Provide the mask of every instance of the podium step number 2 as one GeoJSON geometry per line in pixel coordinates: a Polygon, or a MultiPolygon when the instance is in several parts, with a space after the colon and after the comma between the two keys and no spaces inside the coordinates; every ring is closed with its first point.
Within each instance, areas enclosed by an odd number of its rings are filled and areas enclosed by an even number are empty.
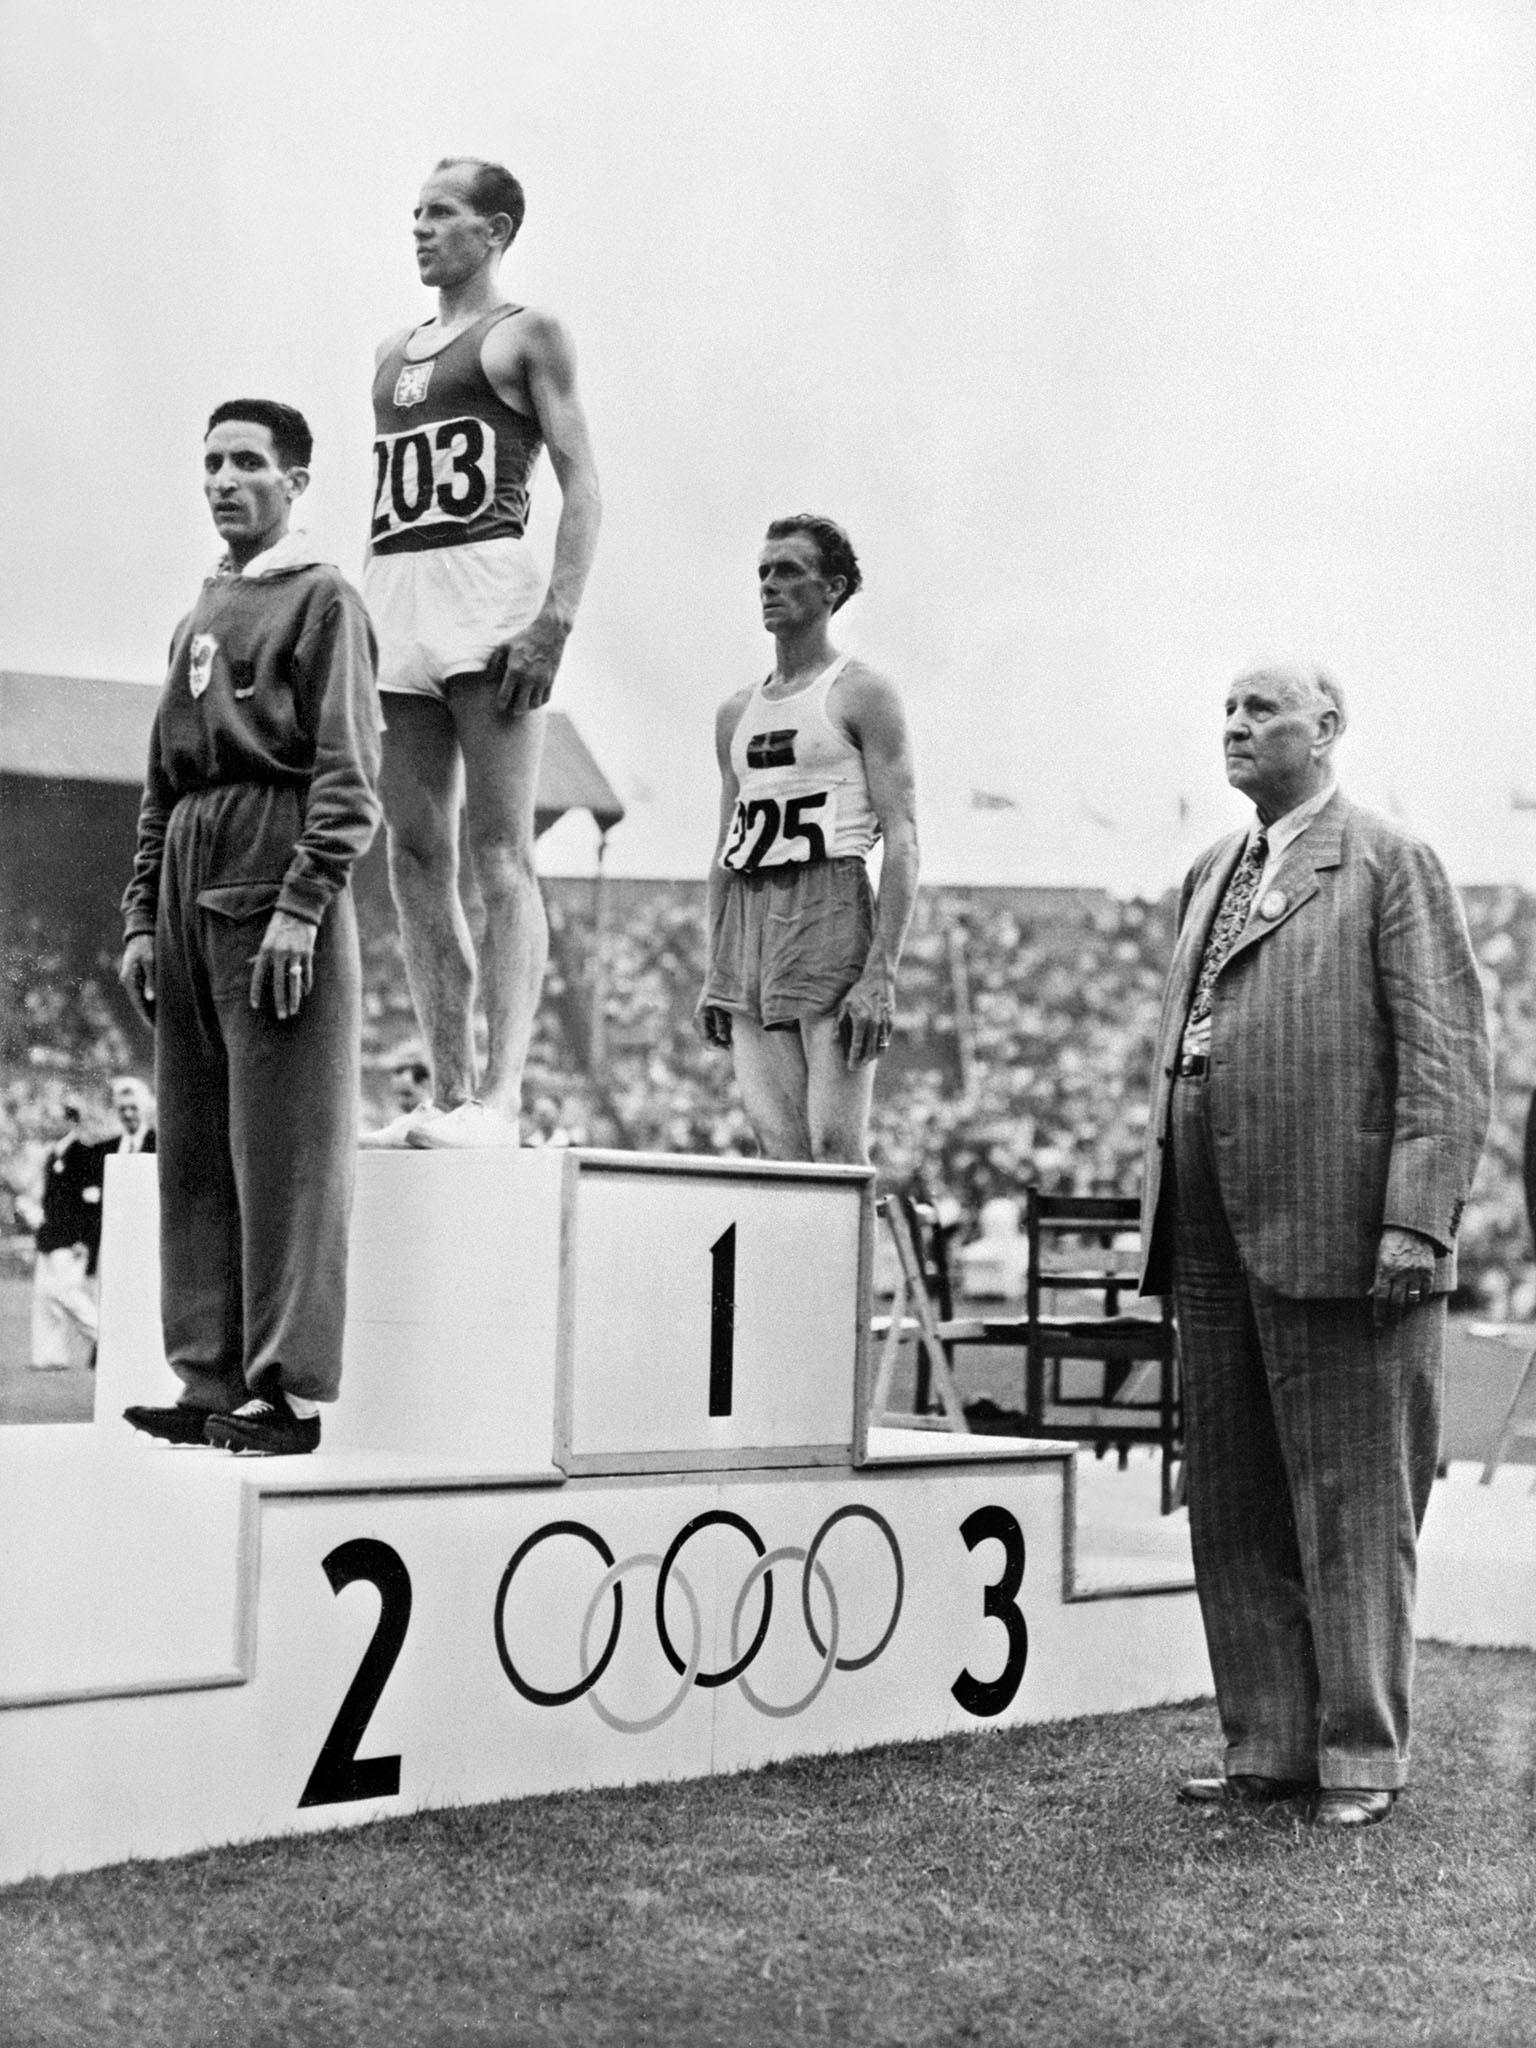
{"type": "MultiPolygon", "coordinates": [[[[916,1508],[911,1474],[883,1500],[891,1515],[857,1499],[831,1508],[807,1543],[768,1546],[750,1516],[716,1505],[688,1516],[664,1548],[619,1556],[594,1523],[565,1516],[544,1521],[514,1546],[472,1640],[457,1642],[450,1664],[462,1674],[487,1670],[490,1649],[519,1711],[571,1709],[582,1701],[620,1737],[650,1736],[695,1700],[733,1686],[754,1714],[778,1723],[805,1714],[837,1674],[860,1674],[895,1648],[881,1694],[926,1699],[920,1719],[931,1726],[943,1693],[976,1720],[996,1719],[1012,1707],[1029,1662],[1030,1632],[1021,1603],[1026,1561],[1025,1533],[1012,1510],[993,1500],[973,1507],[946,1531],[916,1508]],[[974,1554],[987,1577],[963,1566],[958,1545],[974,1554]],[[941,1587],[934,1571],[956,1545],[941,1587]],[[915,1614],[908,1574],[917,1571],[915,1614]]],[[[300,1808],[342,1806],[400,1795],[403,1765],[414,1779],[442,1769],[443,1716],[409,1695],[422,1679],[401,1665],[415,1604],[410,1568],[399,1550],[376,1537],[357,1536],[334,1547],[319,1563],[335,1596],[364,1581],[380,1596],[377,1619],[298,1799],[300,1808]],[[393,1700],[389,1726],[410,1753],[359,1754],[399,1664],[407,1699],[393,1700]]],[[[746,1502],[760,1521],[769,1500],[746,1502]]],[[[834,1716],[859,1710],[852,1697],[834,1716]]],[[[791,1504],[781,1493],[769,1513],[791,1504]]],[[[652,1519],[649,1542],[663,1534],[652,1519]]]]}

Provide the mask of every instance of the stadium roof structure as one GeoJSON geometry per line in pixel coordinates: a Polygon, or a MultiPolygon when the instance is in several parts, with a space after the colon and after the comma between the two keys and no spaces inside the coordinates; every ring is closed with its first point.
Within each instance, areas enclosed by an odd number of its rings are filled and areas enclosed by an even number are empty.
{"type": "MultiPolygon", "coordinates": [[[[40,780],[138,786],[142,783],[153,716],[159,693],[155,687],[110,680],[0,670],[0,775],[40,780]]],[[[550,713],[537,795],[536,827],[542,833],[569,809],[587,810],[604,833],[623,818],[625,808],[566,713],[557,710],[550,713]]]]}

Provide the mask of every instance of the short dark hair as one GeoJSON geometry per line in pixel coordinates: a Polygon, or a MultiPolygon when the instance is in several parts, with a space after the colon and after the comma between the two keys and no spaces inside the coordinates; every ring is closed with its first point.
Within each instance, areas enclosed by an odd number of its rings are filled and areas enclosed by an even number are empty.
{"type": "Polygon", "coordinates": [[[265,426],[270,433],[279,465],[286,470],[310,465],[313,447],[313,436],[304,416],[295,409],[280,402],[264,399],[233,399],[218,405],[209,417],[205,434],[221,423],[235,421],[265,426]]]}
{"type": "Polygon", "coordinates": [[[863,581],[862,573],[848,533],[834,521],[821,515],[803,513],[772,520],[767,529],[768,539],[779,539],[802,533],[811,538],[816,548],[822,575],[828,579],[843,578],[844,590],[833,606],[834,612],[860,589],[863,581]]]}
{"type": "Polygon", "coordinates": [[[465,193],[469,203],[480,215],[488,217],[498,213],[508,215],[513,223],[507,246],[517,237],[525,215],[525,198],[523,189],[515,176],[500,164],[472,156],[450,156],[440,160],[434,168],[438,172],[464,167],[472,173],[465,193]]]}

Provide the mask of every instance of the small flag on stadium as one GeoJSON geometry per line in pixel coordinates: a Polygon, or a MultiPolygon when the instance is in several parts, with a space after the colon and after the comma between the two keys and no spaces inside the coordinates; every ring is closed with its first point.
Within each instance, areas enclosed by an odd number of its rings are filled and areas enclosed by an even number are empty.
{"type": "Polygon", "coordinates": [[[1019,807],[1017,800],[1005,794],[973,788],[971,792],[971,808],[978,810],[995,811],[1010,809],[1019,807]]]}

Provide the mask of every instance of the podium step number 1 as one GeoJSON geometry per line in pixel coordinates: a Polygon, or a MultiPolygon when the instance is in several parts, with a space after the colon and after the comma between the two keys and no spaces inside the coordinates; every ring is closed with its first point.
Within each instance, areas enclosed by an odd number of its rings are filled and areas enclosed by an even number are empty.
{"type": "Polygon", "coordinates": [[[861,1400],[868,1344],[861,1305],[867,1302],[872,1203],[869,1171],[573,1153],[565,1238],[555,1460],[570,1474],[846,1463],[862,1444],[861,1400]]]}

